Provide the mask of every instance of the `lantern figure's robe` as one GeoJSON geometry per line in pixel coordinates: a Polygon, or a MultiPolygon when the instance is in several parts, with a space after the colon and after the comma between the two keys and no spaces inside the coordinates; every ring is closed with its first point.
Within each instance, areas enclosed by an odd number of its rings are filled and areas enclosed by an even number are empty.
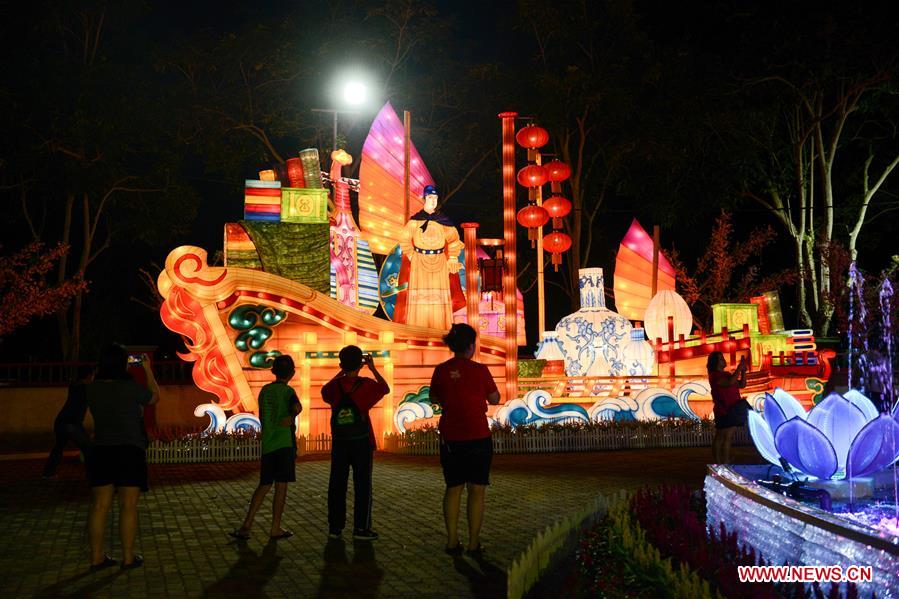
{"type": "Polygon", "coordinates": [[[451,220],[439,212],[429,213],[422,210],[411,217],[404,227],[399,244],[403,257],[398,284],[409,283],[406,292],[398,295],[394,315],[395,321],[417,326],[428,327],[446,331],[453,325],[452,313],[465,306],[465,300],[457,273],[450,274],[448,264],[450,260],[457,261],[464,244],[451,220]]]}

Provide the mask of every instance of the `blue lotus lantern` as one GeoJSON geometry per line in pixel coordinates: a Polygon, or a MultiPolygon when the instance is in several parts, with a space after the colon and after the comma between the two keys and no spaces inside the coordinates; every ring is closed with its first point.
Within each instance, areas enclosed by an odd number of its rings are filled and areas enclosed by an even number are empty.
{"type": "Polygon", "coordinates": [[[777,387],[773,394],[765,394],[764,416],[751,410],[748,421],[751,435],[757,449],[764,458],[775,465],[781,465],[781,458],[798,471],[820,479],[840,479],[863,476],[877,472],[889,466],[899,458],[899,423],[896,416],[880,414],[871,401],[856,390],[851,390],[844,395],[832,393],[808,412],[788,393],[777,387]]]}

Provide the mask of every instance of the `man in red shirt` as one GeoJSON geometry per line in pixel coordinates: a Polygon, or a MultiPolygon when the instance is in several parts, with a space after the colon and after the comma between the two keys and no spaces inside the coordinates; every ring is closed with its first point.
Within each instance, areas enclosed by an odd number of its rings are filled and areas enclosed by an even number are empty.
{"type": "Polygon", "coordinates": [[[432,377],[429,394],[431,403],[442,406],[442,413],[438,427],[441,438],[440,456],[446,487],[443,505],[447,535],[446,551],[453,555],[461,553],[462,547],[458,539],[458,519],[463,488],[467,485],[468,495],[469,553],[477,555],[481,550],[479,535],[483,518],[486,487],[489,483],[489,473],[492,460],[492,440],[486,416],[487,404],[498,404],[500,396],[492,376],[486,366],[471,360],[475,348],[476,332],[469,324],[454,324],[443,340],[455,354],[453,358],[437,366],[432,377]]]}
{"type": "Polygon", "coordinates": [[[365,354],[356,346],[346,346],[339,352],[340,372],[322,388],[323,401],[332,407],[331,426],[332,440],[331,465],[328,494],[328,512],[329,538],[339,539],[346,521],[346,495],[350,466],[353,470],[354,494],[354,526],[353,539],[358,540],[377,540],[378,534],[371,529],[372,474],[372,458],[376,443],[368,411],[389,392],[390,388],[375,366],[371,354],[365,354]],[[368,366],[376,380],[358,376],[363,364],[368,366]]]}

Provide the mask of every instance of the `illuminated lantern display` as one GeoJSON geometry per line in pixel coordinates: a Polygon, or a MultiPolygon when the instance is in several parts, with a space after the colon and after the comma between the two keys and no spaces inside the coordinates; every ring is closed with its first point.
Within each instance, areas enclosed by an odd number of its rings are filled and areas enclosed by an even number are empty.
{"type": "Polygon", "coordinates": [[[301,159],[295,157],[287,159],[286,164],[288,180],[291,188],[302,188],[306,187],[303,172],[303,164],[301,159]]]}
{"type": "Polygon", "coordinates": [[[625,367],[625,374],[631,376],[647,376],[654,375],[654,369],[656,361],[655,356],[655,352],[650,343],[646,340],[644,330],[639,324],[630,332],[630,340],[622,349],[623,360],[625,367]]]}
{"type": "Polygon", "coordinates": [[[543,185],[546,181],[546,173],[543,167],[535,164],[531,164],[520,169],[518,173],[517,178],[519,184],[530,189],[534,189],[543,185]]]}
{"type": "Polygon", "coordinates": [[[562,352],[562,347],[555,331],[544,331],[541,335],[541,339],[534,357],[539,360],[547,360],[542,372],[543,376],[560,376],[565,374],[564,361],[564,355],[562,352]]]}
{"type": "Polygon", "coordinates": [[[561,263],[561,254],[570,249],[572,242],[570,237],[565,233],[558,231],[555,231],[544,237],[544,249],[552,254],[552,263],[556,271],[558,271],[558,267],[561,263]]]}
{"type": "Polygon", "coordinates": [[[274,170],[263,170],[259,172],[259,180],[264,181],[273,181],[277,180],[276,174],[274,170]]]}
{"type": "Polygon", "coordinates": [[[549,142],[549,133],[544,129],[535,125],[529,125],[519,130],[516,136],[516,141],[520,146],[529,150],[535,150],[544,146],[549,142]]]}
{"type": "MultiPolygon", "coordinates": [[[[634,218],[618,249],[614,274],[614,287],[615,305],[619,312],[630,320],[642,320],[653,295],[653,259],[654,245],[652,237],[641,227],[638,221],[634,218]]],[[[663,253],[659,250],[658,257],[656,284],[656,292],[675,289],[675,271],[663,253]]]]}
{"type": "Polygon", "coordinates": [[[531,204],[519,210],[517,217],[518,223],[522,226],[528,228],[528,238],[532,241],[532,248],[537,237],[537,230],[545,225],[549,219],[549,214],[543,207],[531,204]]]}
{"type": "Polygon", "coordinates": [[[692,329],[693,320],[691,311],[685,300],[673,290],[664,290],[659,292],[652,298],[645,312],[644,320],[646,332],[652,341],[659,338],[668,341],[668,316],[673,317],[674,339],[678,339],[680,335],[688,336],[692,329]]]}
{"type": "Polygon", "coordinates": [[[321,164],[318,150],[314,148],[301,150],[299,154],[302,164],[302,169],[304,186],[309,188],[318,189],[322,188],[321,173],[321,164]]]}
{"type": "Polygon", "coordinates": [[[245,180],[245,199],[244,216],[245,220],[279,222],[281,213],[281,183],[277,181],[245,180]]]}
{"type": "Polygon", "coordinates": [[[570,201],[563,197],[558,195],[554,195],[543,202],[542,206],[546,211],[549,217],[553,219],[553,229],[559,229],[562,227],[562,219],[570,213],[572,206],[570,201]]]}
{"type": "Polygon", "coordinates": [[[557,336],[560,341],[565,362],[565,368],[567,376],[623,376],[627,374],[622,352],[623,348],[630,340],[631,326],[629,320],[605,307],[605,290],[603,269],[598,268],[579,269],[579,284],[581,307],[578,311],[561,319],[555,329],[557,336]]]}

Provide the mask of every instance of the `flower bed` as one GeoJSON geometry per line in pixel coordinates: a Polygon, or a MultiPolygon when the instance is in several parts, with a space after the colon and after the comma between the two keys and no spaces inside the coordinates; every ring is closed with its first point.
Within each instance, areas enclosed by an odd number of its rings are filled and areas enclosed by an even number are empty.
{"type": "Polygon", "coordinates": [[[645,489],[612,505],[607,517],[582,534],[575,555],[575,564],[564,583],[569,595],[583,597],[648,597],[652,596],[754,598],[794,597],[857,596],[855,586],[832,586],[826,596],[816,584],[806,589],[802,584],[744,583],[738,579],[738,567],[748,565],[771,565],[751,550],[740,548],[736,533],[729,532],[723,525],[716,531],[706,531],[703,497],[682,486],[670,486],[654,490],[645,489]]]}

